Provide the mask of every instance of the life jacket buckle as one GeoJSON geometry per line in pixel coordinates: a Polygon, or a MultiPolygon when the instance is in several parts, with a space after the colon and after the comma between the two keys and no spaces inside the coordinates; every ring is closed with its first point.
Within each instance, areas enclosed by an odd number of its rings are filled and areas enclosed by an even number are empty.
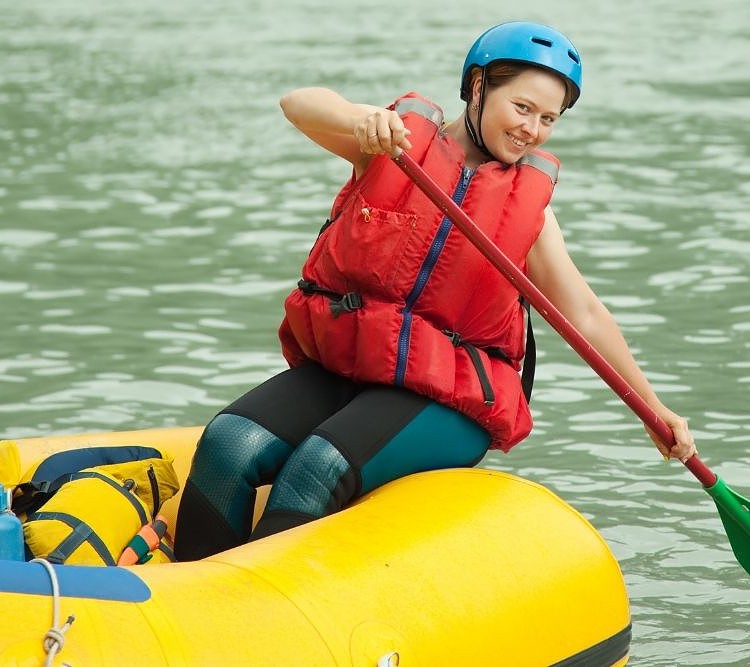
{"type": "Polygon", "coordinates": [[[353,291],[343,294],[338,293],[318,286],[315,282],[302,279],[298,283],[299,289],[307,296],[318,294],[329,298],[330,308],[334,318],[344,312],[349,313],[363,307],[363,300],[359,293],[353,291]]]}
{"type": "Polygon", "coordinates": [[[449,338],[451,342],[454,347],[458,347],[462,345],[462,340],[461,336],[458,332],[447,329],[443,329],[442,332],[444,334],[449,338]]]}
{"type": "Polygon", "coordinates": [[[363,302],[361,296],[356,292],[349,292],[341,296],[341,298],[337,300],[331,299],[330,304],[331,311],[334,317],[338,317],[343,312],[349,313],[354,311],[363,307],[363,302]]]}

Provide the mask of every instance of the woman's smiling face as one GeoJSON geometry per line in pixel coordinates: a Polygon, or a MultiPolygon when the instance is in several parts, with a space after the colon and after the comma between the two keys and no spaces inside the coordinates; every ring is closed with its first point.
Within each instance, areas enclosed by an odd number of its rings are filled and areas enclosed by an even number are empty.
{"type": "MultiPolygon", "coordinates": [[[[567,89],[560,77],[539,68],[528,68],[500,86],[486,85],[481,120],[481,135],[487,149],[499,161],[509,164],[514,163],[530,151],[540,146],[549,138],[554,124],[560,116],[567,89]]],[[[472,85],[473,102],[479,103],[481,77],[477,76],[472,85]]],[[[472,120],[476,126],[478,111],[472,111],[472,120]]]]}

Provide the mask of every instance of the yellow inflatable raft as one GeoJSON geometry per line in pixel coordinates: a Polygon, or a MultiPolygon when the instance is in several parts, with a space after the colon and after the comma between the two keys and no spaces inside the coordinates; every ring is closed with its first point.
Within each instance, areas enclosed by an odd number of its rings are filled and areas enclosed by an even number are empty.
{"type": "MultiPolygon", "coordinates": [[[[106,567],[0,561],[0,665],[28,667],[45,664],[43,639],[53,623],[53,603],[59,604],[58,626],[70,615],[76,618],[64,634],[64,647],[47,642],[54,654],[50,664],[78,667],[130,665],[178,666],[251,665],[280,667],[365,666],[601,666],[626,664],[630,640],[630,621],[627,595],[618,564],[600,535],[577,511],[537,484],[506,474],[476,468],[420,473],[386,485],[340,513],[198,562],[106,567]]],[[[182,428],[17,440],[21,472],[55,451],[98,445],[135,444],[158,447],[175,456],[175,467],[183,483],[200,429],[182,428]]],[[[178,501],[176,497],[164,509],[172,526],[178,501]]]]}

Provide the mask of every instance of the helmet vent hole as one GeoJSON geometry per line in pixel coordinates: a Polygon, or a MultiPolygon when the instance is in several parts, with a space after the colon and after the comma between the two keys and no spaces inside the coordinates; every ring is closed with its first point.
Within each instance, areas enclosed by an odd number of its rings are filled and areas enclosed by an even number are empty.
{"type": "Polygon", "coordinates": [[[580,64],[580,59],[578,55],[578,54],[571,50],[568,50],[568,54],[569,56],[575,63],[580,64]]]}
{"type": "Polygon", "coordinates": [[[531,40],[532,42],[548,47],[552,47],[552,41],[539,37],[532,37],[531,40]]]}

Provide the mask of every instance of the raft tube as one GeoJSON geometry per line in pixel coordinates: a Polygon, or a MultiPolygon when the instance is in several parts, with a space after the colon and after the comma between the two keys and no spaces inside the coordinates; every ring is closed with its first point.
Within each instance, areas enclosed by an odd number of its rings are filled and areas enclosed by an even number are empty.
{"type": "MultiPolygon", "coordinates": [[[[626,665],[631,632],[628,598],[620,569],[606,543],[582,515],[541,485],[504,473],[477,468],[419,473],[385,485],[341,512],[285,532],[195,562],[110,567],[51,565],[59,587],[59,624],[72,614],[76,617],[53,664],[125,666],[264,665],[339,667],[486,665],[555,667],[626,665]]],[[[0,604],[5,622],[0,625],[0,666],[42,665],[46,656],[42,641],[52,624],[52,577],[43,563],[0,561],[0,604]]],[[[184,482],[200,428],[179,428],[18,440],[22,471],[54,451],[99,445],[137,444],[158,447],[175,455],[175,467],[184,482]]],[[[164,511],[173,519],[177,499],[164,511]]]]}

